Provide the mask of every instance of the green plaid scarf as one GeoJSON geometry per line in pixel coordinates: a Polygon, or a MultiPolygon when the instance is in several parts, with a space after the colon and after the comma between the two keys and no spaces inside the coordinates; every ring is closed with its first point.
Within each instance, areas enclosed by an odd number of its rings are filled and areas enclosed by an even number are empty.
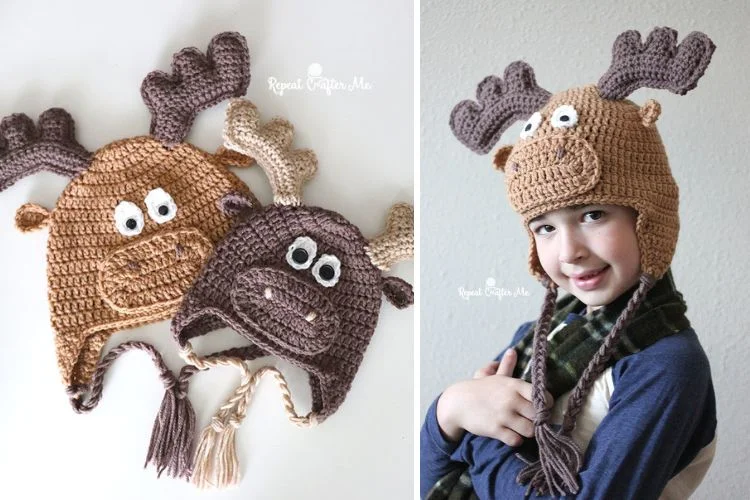
{"type": "MultiPolygon", "coordinates": [[[[564,324],[569,314],[585,309],[586,305],[573,295],[566,295],[557,301],[548,336],[548,346],[546,388],[556,398],[573,389],[592,358],[599,349],[638,286],[637,284],[610,303],[596,310],[589,316],[580,316],[564,324]]],[[[612,357],[607,363],[608,367],[627,356],[641,351],[661,339],[691,326],[685,315],[687,307],[680,292],[676,289],[670,268],[648,293],[623,333],[612,357]]],[[[533,352],[534,322],[528,332],[514,347],[518,355],[518,359],[513,376],[531,382],[530,362],[533,352]]]]}
{"type": "MultiPolygon", "coordinates": [[[[548,336],[548,347],[546,389],[556,398],[573,389],[581,375],[624,309],[639,285],[635,285],[611,303],[596,310],[589,316],[579,316],[566,323],[569,314],[583,311],[586,305],[573,295],[565,295],[557,301],[548,336]]],[[[647,294],[631,321],[623,332],[614,354],[607,363],[607,367],[614,365],[618,360],[647,348],[660,339],[690,327],[690,323],[685,314],[687,307],[680,292],[676,289],[670,268],[647,294]]],[[[474,493],[468,468],[461,466],[448,473],[435,484],[426,496],[426,500],[473,500],[477,498],[474,493]]],[[[531,382],[530,362],[533,352],[534,322],[524,337],[513,347],[518,352],[518,359],[513,376],[531,382]]],[[[517,451],[532,461],[536,451],[535,439],[527,439],[517,451]]]]}

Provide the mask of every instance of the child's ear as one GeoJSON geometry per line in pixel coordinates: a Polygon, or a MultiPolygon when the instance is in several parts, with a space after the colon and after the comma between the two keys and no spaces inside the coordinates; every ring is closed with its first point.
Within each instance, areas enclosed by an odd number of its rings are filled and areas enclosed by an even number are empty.
{"type": "Polygon", "coordinates": [[[403,309],[413,304],[414,302],[414,297],[412,285],[400,278],[396,277],[384,277],[382,283],[382,291],[389,302],[399,309],[403,309]]]}
{"type": "Polygon", "coordinates": [[[513,147],[512,145],[507,145],[500,148],[495,154],[493,163],[496,170],[500,170],[504,173],[505,164],[512,151],[513,147]]]}

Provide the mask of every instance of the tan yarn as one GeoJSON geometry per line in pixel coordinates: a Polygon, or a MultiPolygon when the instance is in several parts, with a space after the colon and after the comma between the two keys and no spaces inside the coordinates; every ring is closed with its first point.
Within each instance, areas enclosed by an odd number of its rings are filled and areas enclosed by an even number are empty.
{"type": "Polygon", "coordinates": [[[365,251],[375,266],[382,270],[387,271],[395,263],[414,258],[414,215],[413,206],[405,203],[400,203],[391,207],[387,216],[386,227],[383,233],[369,241],[365,251]]]}
{"type": "Polygon", "coordinates": [[[182,297],[215,244],[231,226],[231,219],[219,210],[217,202],[225,192],[241,192],[252,196],[247,186],[224,167],[223,160],[184,142],[169,150],[153,137],[145,136],[115,142],[99,150],[94,156],[90,167],[66,187],[54,211],[49,212],[37,205],[26,204],[18,210],[16,222],[19,229],[30,230],[49,225],[48,260],[48,280],[51,321],[55,331],[59,369],[66,386],[82,386],[89,382],[106,340],[116,331],[170,318],[176,310],[182,297]],[[119,233],[113,221],[113,209],[124,199],[141,207],[145,225],[140,235],[130,238],[119,233]],[[147,194],[159,186],[171,195],[177,206],[176,218],[159,225],[148,216],[144,200],[147,194]]]}
{"type": "Polygon", "coordinates": [[[293,125],[288,121],[277,116],[261,127],[259,112],[252,102],[238,98],[230,101],[226,114],[224,134],[224,144],[228,149],[238,151],[253,158],[266,169],[273,190],[275,203],[289,205],[298,205],[302,203],[302,195],[303,185],[316,173],[318,164],[316,154],[310,149],[292,149],[293,125]]]}
{"type": "Polygon", "coordinates": [[[660,111],[658,102],[651,100],[641,107],[628,100],[604,100],[594,84],[554,94],[541,110],[542,123],[531,138],[519,140],[513,147],[502,148],[495,156],[495,166],[505,172],[506,189],[511,205],[523,218],[530,242],[529,271],[541,281],[545,274],[537,257],[533,234],[527,225],[534,217],[560,208],[593,203],[629,206],[637,210],[636,232],[640,247],[642,271],[658,278],[665,273],[674,255],[679,230],[678,205],[678,188],[672,176],[664,147],[654,123],[660,111]],[[578,112],[578,122],[573,128],[554,128],[549,121],[553,111],[562,105],[571,105],[578,112]]]}
{"type": "Polygon", "coordinates": [[[241,371],[241,383],[228,400],[211,419],[211,423],[202,431],[195,451],[194,466],[191,481],[200,488],[224,488],[238,483],[241,477],[235,442],[235,433],[246,416],[249,403],[253,393],[263,376],[268,373],[274,376],[280,388],[285,410],[291,422],[303,427],[314,425],[318,422],[312,412],[300,417],[296,411],[286,379],[278,369],[270,366],[261,367],[252,375],[244,362],[237,358],[226,356],[203,358],[196,355],[188,341],[179,353],[185,362],[201,370],[222,366],[233,366],[241,371]]]}

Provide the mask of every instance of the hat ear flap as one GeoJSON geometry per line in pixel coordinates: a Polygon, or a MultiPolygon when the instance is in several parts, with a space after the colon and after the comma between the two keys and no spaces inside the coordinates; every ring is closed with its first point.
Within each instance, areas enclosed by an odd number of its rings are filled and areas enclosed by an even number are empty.
{"type": "Polygon", "coordinates": [[[512,145],[507,145],[502,147],[495,153],[493,163],[495,169],[500,171],[505,172],[505,166],[508,159],[512,151],[513,147],[512,145]]]}

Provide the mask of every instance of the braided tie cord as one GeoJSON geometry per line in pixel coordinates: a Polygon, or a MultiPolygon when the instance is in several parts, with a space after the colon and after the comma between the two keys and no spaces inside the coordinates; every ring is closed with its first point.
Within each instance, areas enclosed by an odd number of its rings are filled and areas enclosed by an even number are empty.
{"type": "Polygon", "coordinates": [[[555,285],[548,280],[544,282],[547,291],[543,308],[535,330],[532,375],[532,387],[533,402],[536,413],[535,424],[535,436],[539,449],[539,459],[533,463],[525,460],[526,466],[519,474],[516,479],[519,484],[529,484],[525,494],[529,496],[533,488],[540,495],[551,495],[563,496],[575,494],[579,491],[577,476],[583,461],[583,454],[571,436],[577,417],[582,409],[584,401],[593,384],[605,369],[607,361],[611,358],[622,334],[648,292],[654,286],[656,279],[645,272],[640,278],[640,284],[599,349],[592,359],[571,393],[560,432],[555,431],[549,424],[551,410],[546,408],[544,394],[546,379],[547,336],[557,293],[555,285]]]}
{"type": "Polygon", "coordinates": [[[99,362],[90,383],[86,385],[70,385],[66,390],[69,396],[71,405],[76,413],[87,413],[94,409],[99,403],[102,397],[104,378],[106,372],[118,357],[128,351],[135,349],[141,350],[149,354],[159,372],[159,376],[167,391],[176,387],[178,398],[185,398],[187,394],[187,381],[183,384],[179,383],[165,363],[160,353],[150,344],[139,341],[127,341],[110,350],[99,362]],[[90,394],[84,402],[86,392],[90,394]]]}
{"type": "Polygon", "coordinates": [[[215,355],[210,357],[199,357],[188,342],[180,354],[187,363],[199,370],[204,370],[218,366],[233,366],[241,371],[241,382],[235,391],[221,407],[201,433],[194,457],[194,466],[191,481],[201,488],[217,487],[221,488],[237,484],[240,479],[240,469],[235,446],[235,432],[245,418],[250,400],[262,377],[268,373],[273,375],[280,387],[285,410],[290,420],[298,426],[309,426],[317,423],[315,414],[311,412],[304,416],[300,416],[296,413],[288,385],[282,373],[274,367],[268,366],[262,367],[252,374],[244,362],[239,358],[228,356],[215,355]]]}

